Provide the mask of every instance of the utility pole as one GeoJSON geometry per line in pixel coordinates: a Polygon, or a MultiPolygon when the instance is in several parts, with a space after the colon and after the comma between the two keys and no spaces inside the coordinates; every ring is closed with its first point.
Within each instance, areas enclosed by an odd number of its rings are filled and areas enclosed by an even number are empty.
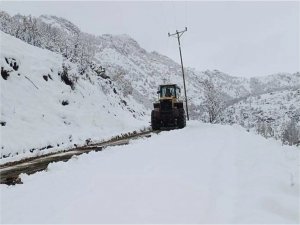
{"type": "Polygon", "coordinates": [[[185,79],[183,63],[181,49],[180,38],[183,34],[183,33],[187,31],[187,27],[185,27],[185,30],[181,31],[176,30],[176,33],[172,34],[168,33],[169,38],[170,36],[174,36],[176,35],[178,40],[179,50],[181,62],[182,72],[183,78],[184,90],[185,96],[186,110],[187,116],[187,120],[189,120],[188,105],[188,101],[186,91],[185,79]]]}

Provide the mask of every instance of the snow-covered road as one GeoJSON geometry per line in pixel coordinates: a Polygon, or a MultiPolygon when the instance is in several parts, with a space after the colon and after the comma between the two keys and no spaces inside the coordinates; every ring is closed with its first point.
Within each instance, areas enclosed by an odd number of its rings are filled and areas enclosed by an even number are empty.
{"type": "Polygon", "coordinates": [[[295,147],[282,146],[274,140],[267,140],[262,137],[249,133],[238,127],[205,124],[198,122],[191,121],[185,129],[163,132],[148,139],[137,140],[126,146],[111,147],[103,152],[92,153],[72,158],[69,162],[52,163],[47,171],[40,172],[32,176],[22,175],[23,185],[11,186],[1,185],[1,223],[299,223],[299,150],[295,147]]]}

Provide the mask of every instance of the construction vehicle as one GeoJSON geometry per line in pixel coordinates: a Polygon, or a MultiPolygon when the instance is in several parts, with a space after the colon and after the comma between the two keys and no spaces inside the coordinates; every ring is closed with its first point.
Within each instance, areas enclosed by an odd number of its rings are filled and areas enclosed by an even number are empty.
{"type": "Polygon", "coordinates": [[[153,104],[154,108],[151,113],[151,125],[153,130],[183,128],[186,126],[186,118],[185,111],[183,106],[183,102],[180,98],[181,89],[175,84],[163,84],[165,85],[160,85],[157,93],[159,96],[158,101],[153,104]]]}

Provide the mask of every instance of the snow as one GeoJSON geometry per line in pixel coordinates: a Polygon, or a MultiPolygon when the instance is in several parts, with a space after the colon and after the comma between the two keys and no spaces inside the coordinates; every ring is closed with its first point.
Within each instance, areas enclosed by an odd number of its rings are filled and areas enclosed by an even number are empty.
{"type": "MultiPolygon", "coordinates": [[[[74,157],[68,162],[52,163],[47,170],[31,175],[21,175],[23,185],[12,186],[0,185],[1,223],[295,223],[299,224],[299,148],[281,145],[278,141],[265,139],[252,133],[247,132],[239,126],[222,126],[190,121],[185,129],[159,133],[150,138],[132,141],[129,146],[109,147],[103,151],[74,157]]],[[[97,37],[84,33],[83,43],[90,42],[95,53],[91,59],[96,67],[103,66],[110,80],[98,76],[93,69],[82,75],[78,74],[78,64],[65,59],[59,54],[30,45],[0,31],[0,67],[9,72],[7,80],[0,76],[1,94],[1,149],[0,164],[42,154],[63,150],[85,144],[85,140],[100,141],[121,133],[149,127],[150,113],[158,85],[164,82],[182,84],[181,65],[156,52],[147,52],[134,40],[127,35],[104,35],[97,37]],[[67,67],[69,78],[76,80],[74,89],[62,82],[61,76],[63,65],[67,67]],[[66,100],[68,105],[62,105],[66,100]]],[[[281,73],[263,77],[254,77],[249,79],[234,77],[216,70],[199,72],[186,67],[186,74],[191,118],[203,118],[203,80],[211,78],[226,99],[237,102],[226,110],[228,122],[241,122],[255,126],[258,118],[274,119],[278,125],[298,113],[300,76],[299,72],[293,74],[281,73]]],[[[62,40],[56,43],[42,31],[42,46],[51,46],[52,42],[54,51],[71,46],[68,37],[80,32],[79,28],[65,19],[52,16],[41,16],[40,20],[69,35],[61,35],[62,40]]]]}
{"type": "Polygon", "coordinates": [[[63,30],[69,35],[74,35],[74,33],[79,32],[80,32],[79,28],[75,25],[69,21],[63,18],[59,18],[55,16],[47,15],[41,15],[39,18],[41,21],[53,27],[55,27],[61,30],[63,30]]]}
{"type": "Polygon", "coordinates": [[[299,151],[296,147],[284,146],[274,140],[270,140],[246,131],[239,126],[219,125],[206,124],[190,120],[186,128],[179,130],[165,131],[146,139],[141,139],[133,141],[127,146],[110,147],[101,152],[87,154],[72,158],[70,161],[50,164],[48,169],[30,176],[26,175],[20,176],[25,184],[13,186],[1,185],[2,223],[274,223],[299,223],[299,151]]]}
{"type": "MultiPolygon", "coordinates": [[[[93,43],[92,48],[96,51],[92,59],[93,63],[106,69],[106,73],[111,79],[111,84],[95,74],[88,74],[80,75],[77,71],[79,65],[63,59],[62,55],[32,46],[1,31],[0,59],[1,67],[12,72],[6,81],[0,77],[1,93],[1,123],[5,122],[6,126],[1,126],[1,147],[0,164],[30,156],[61,150],[84,144],[86,139],[97,141],[122,133],[142,128],[149,125],[152,104],[157,98],[157,86],[165,82],[175,83],[182,87],[182,78],[180,65],[165,56],[155,52],[148,53],[134,40],[127,35],[104,35],[97,37],[86,34],[88,42],[93,43]],[[70,67],[70,76],[78,80],[74,91],[62,82],[58,73],[62,71],[63,64],[70,67]],[[5,57],[11,62],[14,58],[20,68],[16,71],[6,62],[5,57]],[[62,102],[67,100],[70,104],[62,107],[62,102]],[[53,78],[45,81],[43,77],[49,75],[53,78]],[[18,142],[14,141],[18,136],[18,142]],[[118,90],[115,94],[113,90],[118,90]]],[[[277,74],[262,78],[245,79],[231,76],[217,70],[198,72],[193,69],[186,68],[186,83],[190,117],[194,119],[207,120],[203,105],[203,86],[200,82],[210,77],[222,93],[223,98],[229,100],[276,89],[289,89],[300,84],[300,73],[290,74],[277,74]]],[[[80,32],[76,26],[65,19],[52,16],[42,16],[38,19],[52,25],[63,32],[69,33],[80,32]]],[[[53,51],[63,48],[61,44],[67,42],[71,45],[63,34],[63,43],[54,43],[53,51]]],[[[43,42],[52,42],[43,30],[43,42]]],[[[271,103],[269,111],[276,112],[278,107],[271,103]]],[[[285,100],[281,107],[286,107],[290,104],[285,100]]],[[[239,106],[235,104],[231,107],[238,111],[239,106]]],[[[296,109],[292,109],[292,114],[296,113],[296,109]]],[[[251,109],[250,114],[256,112],[251,109]]],[[[281,115],[286,110],[281,110],[281,115]]],[[[263,113],[268,116],[268,111],[263,113]]]]}
{"type": "Polygon", "coordinates": [[[1,151],[0,164],[28,157],[63,150],[79,145],[83,145],[87,139],[98,141],[123,133],[141,129],[149,126],[149,117],[143,117],[145,108],[130,97],[125,98],[121,93],[115,94],[113,89],[119,89],[97,75],[81,76],[76,73],[76,65],[64,60],[61,55],[28,44],[1,31],[0,59],[2,67],[10,74],[6,81],[0,76],[1,94],[1,116],[0,120],[6,122],[6,126],[1,126],[1,151]],[[77,79],[74,90],[69,86],[63,83],[59,74],[63,71],[62,66],[64,64],[69,67],[69,76],[77,79]],[[19,67],[16,71],[10,66],[10,62],[16,62],[19,67]],[[62,101],[68,101],[68,105],[63,106],[62,101]],[[47,76],[48,82],[42,77],[47,76]],[[123,105],[125,100],[128,105],[123,105]],[[131,109],[134,108],[135,114],[131,109]]]}
{"type": "Polygon", "coordinates": [[[249,129],[254,130],[258,128],[259,122],[264,122],[268,121],[268,125],[271,126],[274,133],[275,138],[280,139],[283,131],[287,123],[293,118],[295,119],[299,127],[300,124],[300,88],[296,89],[280,90],[255,96],[250,96],[239,101],[225,109],[221,116],[222,122],[229,123],[235,123],[240,124],[249,129]]]}

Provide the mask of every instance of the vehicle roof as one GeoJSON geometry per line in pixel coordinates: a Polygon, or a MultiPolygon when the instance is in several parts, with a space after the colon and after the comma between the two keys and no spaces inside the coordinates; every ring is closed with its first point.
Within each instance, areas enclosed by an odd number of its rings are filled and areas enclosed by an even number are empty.
{"type": "Polygon", "coordinates": [[[174,86],[178,87],[178,85],[176,84],[163,84],[158,86],[161,86],[159,87],[168,86],[174,86]]]}

